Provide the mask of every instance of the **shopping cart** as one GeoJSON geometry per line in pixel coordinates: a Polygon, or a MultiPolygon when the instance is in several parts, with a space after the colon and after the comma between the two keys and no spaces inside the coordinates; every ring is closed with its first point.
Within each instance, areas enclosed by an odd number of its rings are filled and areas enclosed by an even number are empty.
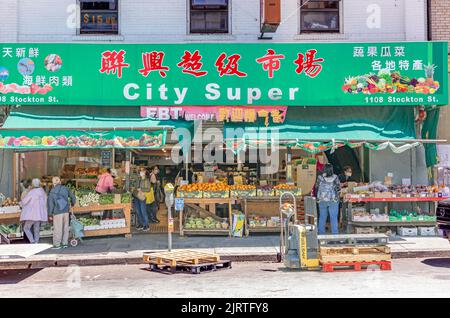
{"type": "Polygon", "coordinates": [[[70,231],[71,235],[70,244],[73,247],[77,247],[78,243],[82,241],[82,239],[85,235],[84,234],[84,225],[79,221],[77,219],[73,212],[72,212],[70,216],[70,231]]]}

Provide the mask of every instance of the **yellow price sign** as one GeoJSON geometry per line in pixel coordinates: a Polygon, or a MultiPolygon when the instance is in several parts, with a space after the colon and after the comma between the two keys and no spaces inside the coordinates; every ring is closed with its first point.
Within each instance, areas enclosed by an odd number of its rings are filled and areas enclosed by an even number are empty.
{"type": "Polygon", "coordinates": [[[174,220],[173,218],[169,218],[168,221],[168,231],[169,233],[173,233],[174,231],[174,220]]]}

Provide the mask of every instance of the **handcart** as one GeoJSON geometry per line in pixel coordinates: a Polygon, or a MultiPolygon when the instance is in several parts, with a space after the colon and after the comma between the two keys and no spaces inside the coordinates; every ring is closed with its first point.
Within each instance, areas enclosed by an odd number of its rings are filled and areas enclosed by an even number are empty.
{"type": "Polygon", "coordinates": [[[280,212],[280,249],[278,254],[277,252],[277,262],[281,262],[286,251],[285,243],[287,241],[289,234],[289,226],[291,219],[297,212],[296,199],[292,192],[285,192],[280,195],[280,208],[279,206],[280,212]],[[286,198],[292,197],[292,204],[288,201],[282,201],[286,198]]]}
{"type": "Polygon", "coordinates": [[[85,235],[84,234],[84,225],[79,221],[77,219],[74,213],[72,212],[71,211],[70,220],[70,231],[71,235],[70,244],[72,247],[76,247],[85,235]]]}

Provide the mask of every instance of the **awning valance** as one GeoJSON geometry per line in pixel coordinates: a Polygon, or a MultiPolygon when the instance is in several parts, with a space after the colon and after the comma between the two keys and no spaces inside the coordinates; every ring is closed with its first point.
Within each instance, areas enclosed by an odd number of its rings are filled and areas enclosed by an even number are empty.
{"type": "Polygon", "coordinates": [[[307,107],[303,108],[289,108],[284,123],[280,124],[271,124],[266,128],[263,121],[256,123],[226,123],[225,128],[226,139],[243,138],[250,140],[256,140],[278,138],[279,141],[291,142],[298,141],[329,141],[333,140],[352,141],[414,140],[416,136],[414,122],[414,107],[373,107],[369,108],[353,107],[307,107]]]}
{"type": "Polygon", "coordinates": [[[192,123],[180,121],[160,121],[139,117],[139,108],[134,109],[117,107],[106,108],[92,107],[68,107],[59,109],[44,107],[36,108],[24,107],[16,111],[11,112],[0,131],[0,147],[17,149],[82,148],[132,148],[153,149],[162,148],[165,144],[168,129],[183,127],[192,130],[192,123]]]}

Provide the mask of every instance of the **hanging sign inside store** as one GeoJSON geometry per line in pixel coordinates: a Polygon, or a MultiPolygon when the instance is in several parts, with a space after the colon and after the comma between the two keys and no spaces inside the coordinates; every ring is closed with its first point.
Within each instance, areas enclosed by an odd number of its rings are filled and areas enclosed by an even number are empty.
{"type": "Polygon", "coordinates": [[[235,106],[231,107],[219,106],[197,107],[191,106],[170,107],[162,106],[143,106],[141,109],[141,116],[147,118],[152,118],[158,120],[176,120],[183,119],[188,121],[199,120],[206,120],[210,121],[214,120],[220,122],[244,122],[253,123],[260,119],[264,119],[267,126],[270,120],[274,123],[283,123],[285,119],[287,110],[287,106],[270,106],[266,107],[262,106],[235,106]]]}
{"type": "Polygon", "coordinates": [[[175,198],[175,210],[178,211],[182,211],[184,208],[184,198],[175,198]]]}
{"type": "Polygon", "coordinates": [[[112,151],[102,151],[101,154],[101,160],[102,166],[106,168],[110,168],[112,165],[112,151]]]}
{"type": "Polygon", "coordinates": [[[138,106],[142,105],[165,106],[279,106],[334,106],[409,105],[446,105],[448,101],[448,87],[447,42],[391,42],[387,43],[195,43],[171,44],[74,44],[6,43],[0,44],[0,105],[45,105],[138,106]]]}

